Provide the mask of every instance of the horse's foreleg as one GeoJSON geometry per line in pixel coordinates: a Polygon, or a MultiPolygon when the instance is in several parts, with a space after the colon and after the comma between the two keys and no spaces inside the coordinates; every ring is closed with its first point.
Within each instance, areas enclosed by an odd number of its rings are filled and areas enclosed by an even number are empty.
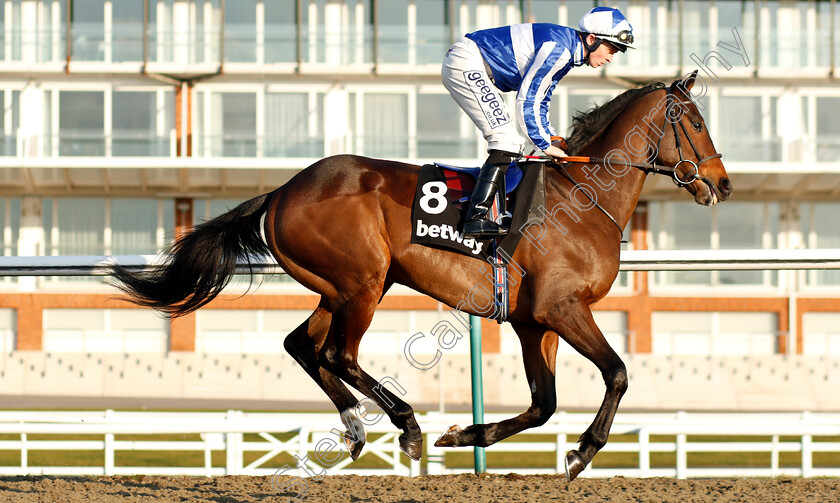
{"type": "Polygon", "coordinates": [[[527,429],[539,426],[546,423],[556,409],[555,368],[556,353],[558,342],[558,334],[539,326],[514,324],[513,327],[520,339],[526,375],[531,392],[531,406],[523,413],[513,418],[496,423],[471,425],[463,429],[453,426],[436,441],[435,445],[439,447],[466,446],[471,445],[485,447],[527,429]]]}
{"type": "Polygon", "coordinates": [[[628,381],[625,365],[608,343],[595,322],[589,307],[578,303],[570,306],[566,305],[562,312],[555,310],[551,321],[563,338],[577,351],[595,364],[602,374],[606,387],[605,396],[593,422],[581,436],[579,449],[570,451],[566,455],[566,474],[569,481],[573,481],[591,461],[597,452],[606,444],[611,426],[620,401],[627,389],[628,381]]]}
{"type": "Polygon", "coordinates": [[[323,306],[319,306],[310,317],[287,336],[284,342],[284,346],[287,351],[328,396],[335,405],[341,415],[342,420],[348,430],[345,440],[349,453],[354,460],[358,458],[365,444],[365,435],[363,426],[354,413],[357,399],[347,388],[344,383],[328,370],[320,365],[317,356],[318,351],[323,344],[331,325],[332,315],[323,306]]]}
{"type": "MultiPolygon", "coordinates": [[[[419,460],[422,453],[422,434],[411,406],[399,398],[385,386],[390,379],[378,381],[362,370],[358,363],[358,350],[361,339],[368,327],[381,295],[381,290],[373,288],[360,291],[336,310],[330,330],[321,352],[319,360],[333,373],[375,402],[388,416],[394,425],[404,432],[399,438],[401,450],[414,460],[419,460]]],[[[400,387],[395,381],[390,385],[400,387]]]]}

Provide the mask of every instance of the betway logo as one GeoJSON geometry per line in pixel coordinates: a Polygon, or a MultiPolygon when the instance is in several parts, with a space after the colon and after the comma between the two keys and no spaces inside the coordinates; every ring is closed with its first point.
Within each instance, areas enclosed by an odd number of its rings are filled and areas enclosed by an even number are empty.
{"type": "Polygon", "coordinates": [[[464,238],[463,233],[458,232],[452,226],[444,224],[440,225],[427,225],[418,219],[416,223],[416,235],[419,237],[429,236],[430,237],[445,239],[462,244],[470,250],[472,254],[477,254],[481,252],[483,245],[484,244],[472,238],[464,238]]]}

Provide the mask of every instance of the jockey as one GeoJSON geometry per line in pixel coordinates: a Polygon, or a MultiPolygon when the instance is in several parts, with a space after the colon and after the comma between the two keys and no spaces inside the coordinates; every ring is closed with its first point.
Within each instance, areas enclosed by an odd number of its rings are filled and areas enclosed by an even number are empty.
{"type": "Polygon", "coordinates": [[[485,219],[498,189],[503,186],[505,170],[521,153],[523,141],[508,113],[500,92],[516,91],[516,117],[518,125],[536,147],[552,157],[566,156],[547,117],[552,92],[560,79],[573,67],[587,64],[595,69],[611,61],[616,52],[625,52],[633,43],[632,26],[618,9],[596,6],[581,18],[578,29],[545,23],[521,24],[471,32],[450,48],[443,61],[442,82],[454,99],[480,130],[488,143],[488,157],[481,169],[471,197],[464,225],[464,237],[497,237],[507,234],[507,227],[485,219]]]}

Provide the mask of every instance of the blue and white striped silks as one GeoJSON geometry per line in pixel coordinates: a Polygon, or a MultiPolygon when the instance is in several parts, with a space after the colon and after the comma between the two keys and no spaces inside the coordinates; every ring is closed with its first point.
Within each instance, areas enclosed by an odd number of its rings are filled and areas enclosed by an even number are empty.
{"type": "Polygon", "coordinates": [[[490,69],[497,88],[502,92],[517,91],[516,116],[520,126],[538,149],[547,149],[555,132],[549,122],[548,110],[552,92],[558,81],[564,77],[572,67],[584,65],[584,48],[576,30],[562,26],[544,23],[514,25],[478,31],[465,35],[477,44],[485,61],[490,69]]]}

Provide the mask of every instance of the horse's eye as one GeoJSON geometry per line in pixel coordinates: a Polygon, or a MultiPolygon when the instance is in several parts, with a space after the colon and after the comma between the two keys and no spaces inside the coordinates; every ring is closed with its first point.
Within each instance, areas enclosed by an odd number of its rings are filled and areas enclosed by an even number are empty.
{"type": "Polygon", "coordinates": [[[702,128],[701,124],[698,122],[694,122],[693,121],[692,126],[696,131],[700,132],[702,128]]]}

